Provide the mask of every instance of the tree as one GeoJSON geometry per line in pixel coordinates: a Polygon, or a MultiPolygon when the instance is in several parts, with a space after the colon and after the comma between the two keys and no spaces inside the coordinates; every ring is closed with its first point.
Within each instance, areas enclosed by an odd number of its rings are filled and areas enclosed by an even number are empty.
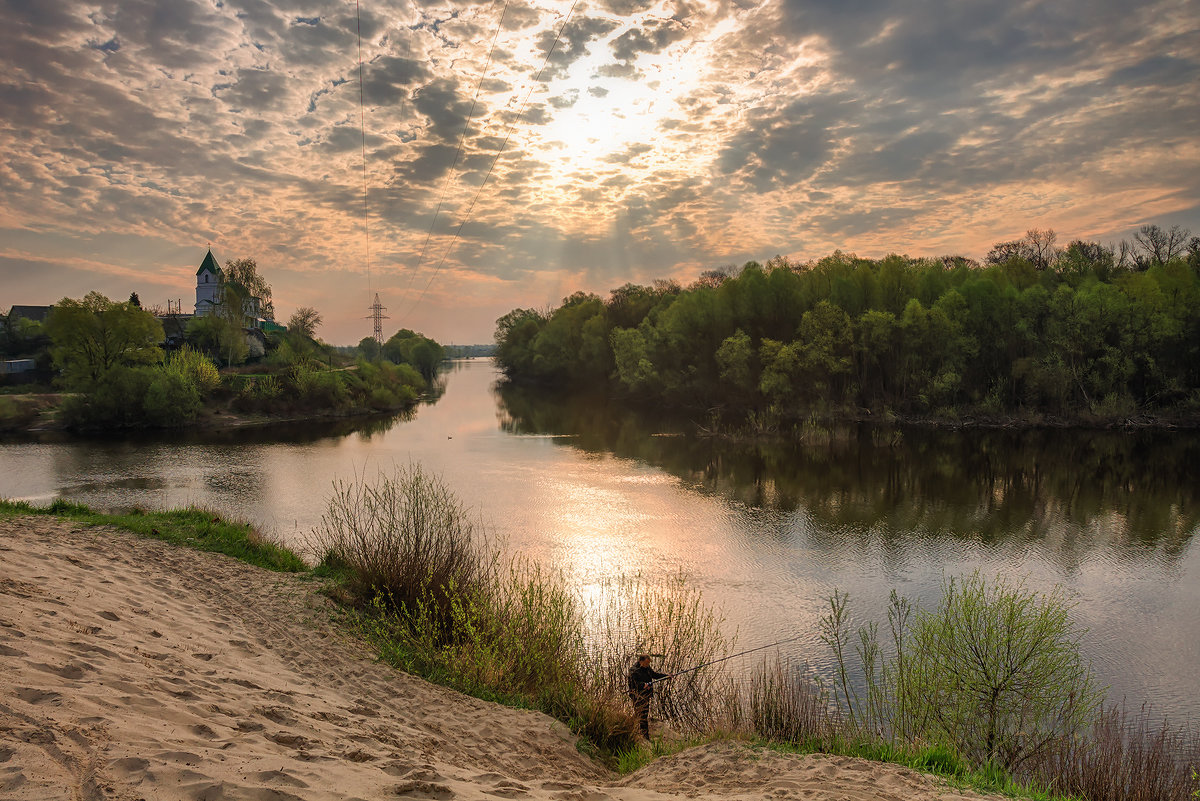
{"type": "Polygon", "coordinates": [[[237,299],[237,304],[230,304],[234,310],[240,310],[246,298],[258,298],[259,303],[258,311],[265,320],[274,320],[274,311],[271,287],[259,273],[256,263],[251,257],[237,260],[227,260],[224,269],[224,279],[226,288],[233,297],[226,300],[237,299]]]}
{"type": "Polygon", "coordinates": [[[440,344],[408,329],[401,329],[383,345],[382,353],[385,358],[395,364],[407,364],[416,368],[426,380],[431,380],[436,374],[439,365],[444,358],[444,350],[440,344]]]}
{"type": "Polygon", "coordinates": [[[322,324],[322,316],[317,310],[311,307],[300,307],[290,318],[287,326],[290,332],[298,333],[309,339],[314,339],[316,329],[322,324]]]}
{"type": "Polygon", "coordinates": [[[733,335],[725,339],[714,355],[720,370],[720,376],[724,393],[730,400],[740,404],[746,404],[752,401],[758,380],[753,362],[753,349],[750,337],[739,328],[733,335]]]}
{"type": "Polygon", "coordinates": [[[370,361],[375,361],[379,358],[381,351],[380,343],[373,337],[364,337],[358,344],[358,348],[363,357],[370,361]]]}
{"type": "Polygon", "coordinates": [[[70,384],[84,386],[94,382],[109,369],[121,365],[153,364],[161,361],[163,354],[159,346],[164,338],[163,327],[153,316],[128,302],[115,302],[97,292],[90,292],[81,301],[65,298],[55,305],[46,323],[46,329],[51,339],[51,351],[54,361],[70,384]]]}
{"type": "Polygon", "coordinates": [[[897,692],[912,701],[910,710],[927,737],[948,741],[978,766],[992,761],[1011,769],[1048,747],[1060,737],[1078,734],[1089,724],[1102,696],[1080,651],[1081,630],[1070,618],[1071,603],[1058,588],[1045,594],[999,579],[989,585],[976,573],[960,581],[948,580],[940,607],[918,617],[907,651],[908,661],[897,692]]]}
{"type": "Polygon", "coordinates": [[[239,364],[248,357],[248,348],[244,331],[241,327],[226,317],[218,315],[208,315],[195,318],[188,324],[185,335],[186,341],[200,350],[222,360],[228,365],[239,364]]]}
{"type": "Polygon", "coordinates": [[[1185,252],[1185,245],[1191,232],[1176,225],[1167,231],[1156,225],[1142,225],[1134,235],[1134,240],[1152,264],[1161,265],[1170,261],[1173,257],[1181,255],[1185,252]]]}
{"type": "Polygon", "coordinates": [[[1027,231],[1024,241],[1031,261],[1037,269],[1044,270],[1053,264],[1058,254],[1054,246],[1057,236],[1053,229],[1039,229],[1035,228],[1027,231]]]}
{"type": "Polygon", "coordinates": [[[142,308],[142,303],[141,305],[140,299],[136,291],[132,291],[130,295],[128,302],[132,305],[138,308],[142,308]]]}
{"type": "Polygon", "coordinates": [[[1055,262],[1059,252],[1054,246],[1057,236],[1053,229],[1040,229],[1034,228],[1027,231],[1022,239],[995,244],[986,256],[985,262],[990,265],[1000,265],[1015,259],[1026,259],[1038,270],[1045,270],[1055,262]]]}

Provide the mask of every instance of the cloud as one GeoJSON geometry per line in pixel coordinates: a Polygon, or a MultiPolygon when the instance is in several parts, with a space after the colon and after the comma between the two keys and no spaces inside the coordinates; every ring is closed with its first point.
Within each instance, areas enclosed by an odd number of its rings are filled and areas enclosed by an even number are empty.
{"type": "MultiPolygon", "coordinates": [[[[348,268],[344,253],[360,250],[364,207],[382,275],[417,263],[427,230],[442,253],[470,209],[470,218],[429,295],[448,298],[444,280],[489,287],[552,279],[555,294],[575,280],[597,289],[767,255],[819,256],[832,250],[984,253],[989,243],[1036,225],[1112,238],[1146,221],[1187,222],[1200,205],[1200,108],[1189,89],[1200,83],[1200,9],[1167,0],[1045,0],[1016,4],[923,0],[901,7],[878,0],[749,2],[605,0],[576,8],[539,81],[534,81],[562,26],[566,9],[518,0],[508,7],[488,62],[501,7],[471,0],[381,1],[361,9],[364,110],[359,111],[358,17],[339,0],[131,0],[119,3],[0,1],[0,227],[33,236],[20,263],[52,264],[59,256],[74,266],[57,274],[87,290],[79,255],[115,247],[105,233],[171,246],[174,259],[209,240],[236,256],[260,254],[262,265],[315,276],[348,268]],[[367,191],[364,199],[362,149],[365,122],[367,191]]],[[[89,262],[99,274],[157,277],[158,262],[124,243],[118,252],[89,262]]],[[[437,319],[452,327],[452,306],[437,319]]]]}
{"type": "Polygon", "coordinates": [[[584,17],[573,17],[559,28],[545,30],[537,38],[537,48],[546,59],[547,68],[542,75],[543,81],[565,76],[570,66],[589,52],[589,45],[594,41],[612,32],[618,25],[615,21],[597,17],[584,17]]]}
{"type": "Polygon", "coordinates": [[[657,53],[686,37],[689,29],[681,22],[673,19],[649,20],[645,25],[628,29],[615,39],[612,46],[613,55],[620,62],[628,63],[636,60],[639,55],[645,53],[657,53]]]}

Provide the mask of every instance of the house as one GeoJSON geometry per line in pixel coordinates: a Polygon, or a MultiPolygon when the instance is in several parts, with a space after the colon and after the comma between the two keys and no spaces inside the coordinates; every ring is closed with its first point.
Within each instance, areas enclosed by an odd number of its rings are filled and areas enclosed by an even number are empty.
{"type": "Polygon", "coordinates": [[[48,317],[53,306],[15,305],[10,308],[9,317],[10,322],[22,318],[38,323],[44,323],[48,317]]]}

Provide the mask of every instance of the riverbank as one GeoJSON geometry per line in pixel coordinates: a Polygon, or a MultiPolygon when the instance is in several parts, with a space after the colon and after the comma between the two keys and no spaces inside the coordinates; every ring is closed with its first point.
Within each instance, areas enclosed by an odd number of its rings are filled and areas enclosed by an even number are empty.
{"type": "MultiPolygon", "coordinates": [[[[344,421],[364,421],[383,420],[411,412],[421,400],[417,400],[385,408],[357,408],[319,409],[301,413],[272,414],[240,412],[228,406],[206,408],[195,418],[169,430],[203,432],[243,429],[267,429],[273,426],[284,426],[307,423],[334,423],[344,421]]],[[[0,436],[21,437],[36,437],[50,435],[59,438],[95,435],[97,431],[76,431],[67,426],[58,414],[65,394],[0,395],[0,436]]],[[[151,431],[164,429],[137,429],[151,431]]]]}
{"type": "Polygon", "coordinates": [[[528,798],[639,801],[698,796],[721,799],[778,798],[945,801],[984,798],[907,769],[848,757],[783,755],[721,741],[663,758],[626,777],[616,775],[581,754],[566,727],[544,715],[479,701],[388,668],[336,624],[337,609],[306,576],[271,572],[229,558],[144,538],[112,527],[85,527],[68,519],[41,515],[0,518],[0,758],[0,793],[10,799],[108,798],[343,799],[391,797],[434,799],[528,798]]]}

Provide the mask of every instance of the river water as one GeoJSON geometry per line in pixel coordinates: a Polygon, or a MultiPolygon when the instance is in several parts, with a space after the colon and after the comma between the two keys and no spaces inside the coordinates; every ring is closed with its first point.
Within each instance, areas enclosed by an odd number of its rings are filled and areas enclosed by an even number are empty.
{"type": "Polygon", "coordinates": [[[719,609],[741,648],[793,638],[782,654],[828,676],[831,656],[819,639],[818,623],[835,588],[849,593],[852,622],[884,621],[891,589],[929,606],[937,602],[943,578],[977,571],[1045,589],[1060,585],[1075,600],[1074,619],[1088,630],[1083,645],[1111,699],[1200,726],[1200,436],[1192,433],[946,431],[873,427],[809,432],[799,444],[733,443],[685,436],[695,425],[640,419],[594,402],[549,403],[519,392],[495,390],[496,371],[488,360],[455,363],[440,400],[392,421],[133,438],[0,443],[0,496],[42,503],[61,497],[100,507],[137,506],[159,508],[201,505],[250,521],[302,549],[321,518],[333,484],[415,462],[441,475],[490,532],[544,564],[568,570],[584,594],[620,576],[641,575],[652,582],[682,575],[719,609]]]}

